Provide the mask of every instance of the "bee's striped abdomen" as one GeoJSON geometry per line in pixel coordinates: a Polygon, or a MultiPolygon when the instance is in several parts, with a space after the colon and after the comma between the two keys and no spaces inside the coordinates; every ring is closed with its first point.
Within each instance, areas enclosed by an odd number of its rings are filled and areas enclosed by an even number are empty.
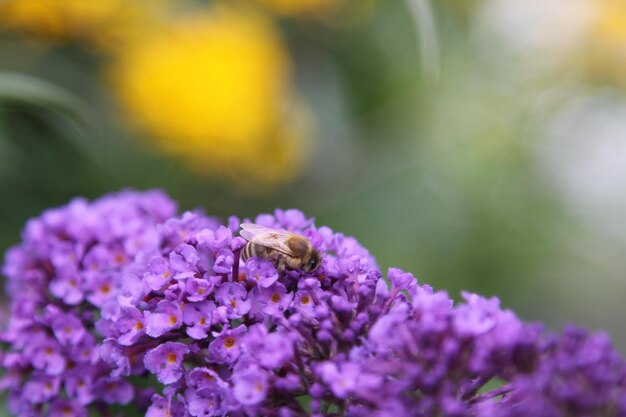
{"type": "Polygon", "coordinates": [[[253,256],[251,253],[252,249],[253,248],[251,248],[253,244],[251,242],[247,242],[243,249],[241,253],[242,260],[245,262],[246,261],[251,257],[253,256]]]}
{"type": "Polygon", "coordinates": [[[249,258],[254,257],[260,257],[262,258],[266,256],[267,251],[266,247],[252,242],[248,242],[244,247],[241,253],[242,259],[245,263],[249,258]]]}

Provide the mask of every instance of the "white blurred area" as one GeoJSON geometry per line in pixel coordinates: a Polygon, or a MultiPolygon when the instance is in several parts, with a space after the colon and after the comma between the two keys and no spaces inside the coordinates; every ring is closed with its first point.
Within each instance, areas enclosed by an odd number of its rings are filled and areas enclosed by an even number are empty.
{"type": "Polygon", "coordinates": [[[570,55],[584,39],[598,12],[595,0],[489,0],[476,13],[474,25],[478,39],[499,49],[494,54],[520,58],[524,58],[524,66],[541,67],[559,64],[565,56],[570,55]]]}
{"type": "MultiPolygon", "coordinates": [[[[545,134],[540,133],[536,139],[538,165],[547,182],[554,186],[570,211],[596,233],[603,233],[626,244],[626,88],[610,84],[610,73],[622,71],[626,76],[626,69],[613,68],[625,62],[618,57],[610,58],[602,65],[613,64],[612,68],[604,68],[607,74],[597,86],[584,74],[589,67],[587,61],[595,59],[594,50],[601,49],[607,53],[626,53],[626,44],[622,50],[609,49],[605,43],[613,39],[593,37],[597,32],[597,25],[607,19],[607,13],[618,11],[623,12],[626,8],[612,8],[611,0],[487,0],[476,12],[473,26],[477,41],[487,49],[486,55],[497,59],[509,76],[516,74],[525,80],[540,79],[539,84],[525,86],[532,93],[518,96],[520,102],[527,100],[526,106],[534,109],[534,115],[541,119],[540,124],[545,124],[545,134]]],[[[626,15],[620,18],[626,23],[626,15]]]]}
{"type": "Polygon", "coordinates": [[[623,299],[626,294],[626,81],[626,26],[626,2],[607,0],[486,0],[474,11],[472,23],[473,40],[478,48],[480,61],[488,68],[497,67],[494,85],[511,100],[512,120],[517,122],[523,137],[517,139],[530,147],[538,188],[547,188],[556,204],[565,215],[553,224],[544,226],[546,238],[554,243],[554,251],[544,251],[545,261],[522,288],[535,302],[533,307],[520,306],[528,317],[546,318],[552,328],[557,328],[570,321],[594,329],[607,329],[622,350],[626,350],[623,319],[626,309],[623,299]]]}
{"type": "Polygon", "coordinates": [[[605,233],[626,243],[626,99],[612,95],[597,95],[576,100],[568,104],[556,115],[548,128],[544,140],[538,143],[538,159],[547,179],[556,185],[571,210],[594,230],[605,233]]]}

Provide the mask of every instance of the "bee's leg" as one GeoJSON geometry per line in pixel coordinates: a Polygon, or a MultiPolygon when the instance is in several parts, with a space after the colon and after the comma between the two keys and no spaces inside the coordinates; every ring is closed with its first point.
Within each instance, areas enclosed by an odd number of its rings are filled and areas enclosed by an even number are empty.
{"type": "Polygon", "coordinates": [[[279,256],[273,251],[272,251],[268,253],[268,255],[264,258],[268,261],[272,262],[272,263],[276,269],[280,272],[279,270],[281,262],[280,261],[280,256],[279,256]]]}

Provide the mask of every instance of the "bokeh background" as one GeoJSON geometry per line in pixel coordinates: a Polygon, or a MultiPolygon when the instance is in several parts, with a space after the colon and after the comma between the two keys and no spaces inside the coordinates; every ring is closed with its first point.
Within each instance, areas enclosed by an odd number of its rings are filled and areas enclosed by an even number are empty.
{"type": "Polygon", "coordinates": [[[457,297],[462,289],[496,296],[526,320],[542,320],[555,329],[570,321],[595,329],[607,329],[625,352],[626,278],[626,0],[397,0],[231,0],[227,1],[153,0],[0,0],[0,252],[19,241],[24,221],[49,207],[63,204],[76,195],[93,197],[123,188],[163,188],[186,209],[203,207],[208,214],[249,216],[279,208],[297,207],[337,230],[356,236],[376,257],[382,267],[396,266],[414,272],[420,280],[457,297]]]}

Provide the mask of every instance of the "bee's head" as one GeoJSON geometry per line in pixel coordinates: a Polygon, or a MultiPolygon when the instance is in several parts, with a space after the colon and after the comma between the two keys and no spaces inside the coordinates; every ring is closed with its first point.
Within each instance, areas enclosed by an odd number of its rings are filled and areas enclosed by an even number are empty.
{"type": "Polygon", "coordinates": [[[322,257],[319,251],[314,249],[312,252],[310,257],[308,261],[304,266],[303,269],[305,273],[311,273],[316,271],[320,266],[322,262],[322,257]]]}

